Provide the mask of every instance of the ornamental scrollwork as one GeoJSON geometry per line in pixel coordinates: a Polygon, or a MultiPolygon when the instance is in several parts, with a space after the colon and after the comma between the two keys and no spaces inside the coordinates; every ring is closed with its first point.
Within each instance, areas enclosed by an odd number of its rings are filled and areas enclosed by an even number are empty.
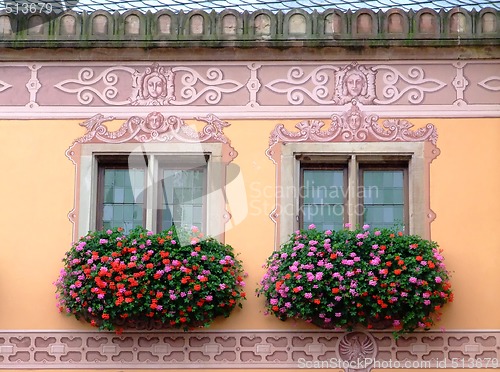
{"type": "Polygon", "coordinates": [[[0,80],[0,93],[12,87],[13,86],[9,84],[4,81],[0,80]]]}
{"type": "Polygon", "coordinates": [[[386,70],[387,72],[383,73],[381,77],[384,84],[382,90],[383,99],[378,98],[373,101],[377,104],[381,104],[386,105],[394,103],[398,101],[406,95],[409,103],[414,104],[421,104],[425,97],[426,93],[434,93],[446,87],[446,83],[437,79],[426,78],[424,69],[417,66],[413,66],[409,68],[406,76],[392,66],[384,65],[378,65],[372,69],[378,71],[382,71],[386,70]]]}
{"type": "Polygon", "coordinates": [[[500,90],[500,76],[491,76],[487,78],[482,80],[483,81],[478,82],[478,85],[487,90],[496,92],[500,90]]]}
{"type": "Polygon", "coordinates": [[[174,105],[187,105],[192,103],[203,97],[206,103],[210,105],[215,105],[219,104],[225,94],[235,93],[241,89],[246,85],[238,81],[225,78],[223,70],[215,67],[209,68],[204,76],[195,70],[187,67],[175,67],[171,70],[180,76],[181,87],[179,91],[179,97],[170,104],[174,105]]]}
{"type": "Polygon", "coordinates": [[[94,69],[90,67],[85,67],[80,70],[76,79],[66,79],[54,85],[54,87],[66,93],[72,94],[76,94],[78,102],[82,105],[90,105],[96,97],[100,99],[106,104],[115,106],[128,104],[129,100],[123,101],[115,101],[119,93],[117,85],[119,81],[118,71],[125,72],[131,74],[136,70],[126,67],[111,67],[104,70],[96,76],[94,69]]]}
{"type": "Polygon", "coordinates": [[[302,67],[293,67],[288,70],[286,78],[282,79],[276,79],[271,81],[264,86],[275,93],[286,94],[288,102],[293,105],[298,105],[303,104],[306,96],[315,102],[321,104],[331,104],[335,102],[331,99],[332,93],[329,86],[339,68],[334,66],[319,66],[307,74],[302,67]]]}
{"type": "Polygon", "coordinates": [[[203,129],[199,132],[180,118],[176,116],[165,116],[159,112],[151,112],[145,117],[133,116],[126,121],[115,131],[109,131],[104,123],[109,122],[115,118],[106,116],[99,114],[80,124],[88,130],[83,136],[77,139],[73,145],[77,143],[99,142],[112,144],[130,142],[138,142],[142,143],[155,142],[182,142],[189,143],[212,142],[219,142],[228,144],[230,140],[223,134],[223,129],[231,124],[221,120],[214,115],[209,115],[205,117],[197,117],[196,119],[206,123],[203,129]]]}
{"type": "Polygon", "coordinates": [[[347,142],[378,141],[388,142],[389,141],[404,141],[408,142],[423,141],[429,141],[435,146],[438,136],[436,128],[432,124],[428,124],[424,127],[416,130],[412,129],[414,125],[406,120],[398,119],[391,119],[383,121],[381,125],[378,123],[379,117],[374,114],[365,114],[360,108],[356,101],[353,101],[350,108],[345,112],[341,114],[335,114],[331,116],[331,123],[326,129],[323,121],[314,120],[302,121],[294,126],[298,131],[293,132],[286,129],[281,123],[271,132],[268,153],[273,146],[279,142],[347,142]]]}

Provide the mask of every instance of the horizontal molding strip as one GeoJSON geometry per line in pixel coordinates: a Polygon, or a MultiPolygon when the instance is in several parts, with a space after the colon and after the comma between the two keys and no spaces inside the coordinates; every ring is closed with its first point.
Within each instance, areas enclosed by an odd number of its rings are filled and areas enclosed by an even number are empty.
{"type": "Polygon", "coordinates": [[[323,115],[342,111],[346,104],[356,101],[378,114],[404,113],[405,117],[416,115],[422,117],[496,117],[500,111],[500,78],[498,71],[499,60],[487,61],[450,61],[433,63],[381,61],[369,63],[356,61],[324,63],[319,61],[307,63],[234,62],[218,65],[208,61],[201,63],[165,63],[77,64],[73,63],[45,64],[0,64],[0,118],[27,118],[88,117],[88,112],[128,116],[150,112],[153,106],[181,117],[183,112],[228,114],[232,118],[245,118],[310,117],[316,113],[323,115]]]}
{"type": "Polygon", "coordinates": [[[0,369],[72,369],[85,368],[100,369],[111,368],[132,369],[229,368],[233,369],[248,368],[281,369],[286,368],[304,368],[319,362],[332,368],[344,368],[346,372],[363,370],[368,371],[372,368],[486,368],[498,369],[500,355],[500,330],[475,330],[420,331],[395,339],[390,331],[375,331],[355,330],[351,332],[303,330],[299,331],[241,330],[193,331],[189,332],[167,331],[131,331],[118,335],[110,332],[70,331],[58,331],[0,330],[0,369]],[[339,367],[332,363],[345,363],[339,367]]]}
{"type": "MultiPolygon", "coordinates": [[[[350,105],[345,106],[311,107],[272,106],[260,107],[206,107],[166,107],[151,106],[141,107],[97,107],[65,106],[26,108],[15,106],[0,106],[0,120],[33,119],[68,119],[85,120],[96,114],[111,115],[118,119],[126,119],[132,116],[143,116],[153,111],[157,111],[167,115],[174,115],[184,119],[188,119],[194,116],[213,114],[226,120],[237,119],[297,119],[322,118],[345,112],[350,105]]],[[[489,118],[500,117],[500,104],[498,105],[472,105],[462,106],[458,105],[412,106],[408,105],[402,106],[389,106],[361,105],[364,111],[376,114],[380,117],[407,118],[489,118]]]]}

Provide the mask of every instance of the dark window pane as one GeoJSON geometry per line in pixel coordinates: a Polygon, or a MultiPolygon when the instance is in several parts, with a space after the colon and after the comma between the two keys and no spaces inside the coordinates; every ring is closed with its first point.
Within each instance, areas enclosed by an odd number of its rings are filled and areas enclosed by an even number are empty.
{"type": "Polygon", "coordinates": [[[307,228],[310,224],[314,224],[317,228],[322,230],[331,229],[338,229],[342,228],[344,216],[344,170],[320,169],[304,169],[301,190],[301,204],[302,228],[307,228]]]}
{"type": "Polygon", "coordinates": [[[404,174],[404,170],[364,170],[362,175],[363,185],[363,204],[364,208],[363,219],[363,223],[380,228],[393,226],[395,224],[405,225],[405,197],[404,174]]]}
{"type": "Polygon", "coordinates": [[[144,185],[145,169],[116,169],[108,167],[103,167],[102,172],[104,188],[98,192],[103,194],[101,198],[102,202],[99,207],[100,211],[99,215],[101,221],[97,222],[104,228],[122,227],[127,232],[134,227],[143,224],[142,216],[144,185]],[[140,210],[139,217],[137,211],[140,210]]]}

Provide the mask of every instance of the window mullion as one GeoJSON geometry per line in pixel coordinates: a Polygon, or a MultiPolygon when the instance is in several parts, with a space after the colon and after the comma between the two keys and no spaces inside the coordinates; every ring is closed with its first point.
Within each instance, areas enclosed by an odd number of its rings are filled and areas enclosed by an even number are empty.
{"type": "Polygon", "coordinates": [[[158,207],[158,194],[159,190],[158,186],[159,178],[158,159],[153,153],[149,159],[149,163],[147,168],[146,191],[145,189],[146,199],[146,224],[145,228],[152,231],[156,231],[158,224],[156,220],[158,207]]]}
{"type": "Polygon", "coordinates": [[[354,228],[359,222],[359,218],[358,214],[363,210],[360,210],[360,200],[358,192],[359,180],[359,167],[356,155],[352,155],[349,161],[348,166],[348,193],[346,202],[348,203],[348,223],[354,228]]]}

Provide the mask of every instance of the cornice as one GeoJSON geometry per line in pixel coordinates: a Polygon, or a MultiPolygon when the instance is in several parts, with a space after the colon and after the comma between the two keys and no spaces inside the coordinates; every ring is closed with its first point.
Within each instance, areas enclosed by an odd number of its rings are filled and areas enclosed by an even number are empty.
{"type": "Polygon", "coordinates": [[[360,9],[354,12],[331,9],[321,12],[308,13],[299,9],[273,13],[269,11],[240,12],[228,10],[217,12],[192,11],[175,13],[167,10],[143,13],[136,11],[129,11],[124,13],[101,11],[79,13],[68,11],[53,19],[43,14],[7,14],[5,10],[0,11],[0,47],[17,49],[32,48],[172,48],[177,49],[196,48],[268,48],[281,50],[296,47],[318,48],[335,47],[359,49],[397,47],[409,48],[430,47],[498,46],[500,35],[500,12],[493,8],[467,11],[460,8],[439,12],[426,8],[416,11],[405,11],[395,8],[388,11],[375,13],[369,9],[360,9]]]}

